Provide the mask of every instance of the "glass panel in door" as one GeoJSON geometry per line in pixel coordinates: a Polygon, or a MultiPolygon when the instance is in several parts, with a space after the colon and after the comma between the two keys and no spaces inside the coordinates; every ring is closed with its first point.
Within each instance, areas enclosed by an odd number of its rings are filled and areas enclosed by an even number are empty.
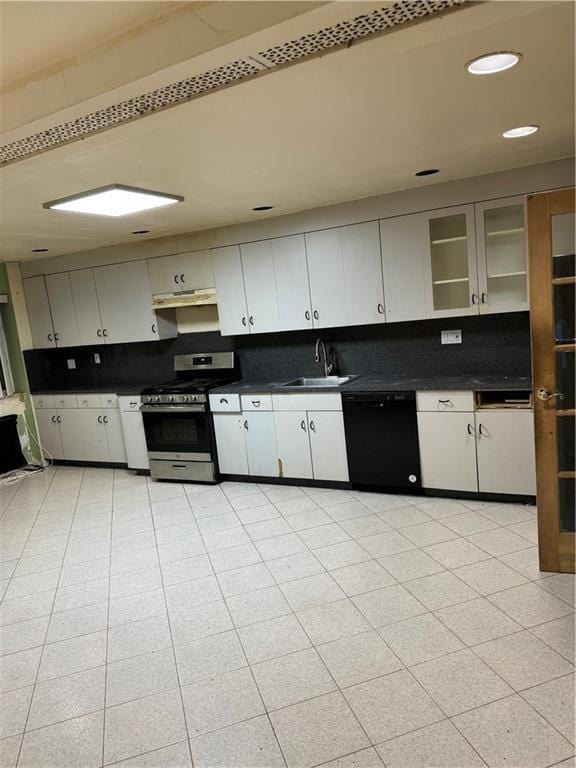
{"type": "Polygon", "coordinates": [[[470,288],[467,221],[465,212],[448,216],[430,219],[429,226],[430,232],[433,293],[433,307],[435,311],[462,309],[470,306],[470,288]]]}
{"type": "Polygon", "coordinates": [[[520,203],[513,205],[484,210],[483,224],[487,288],[488,296],[482,296],[482,300],[485,304],[489,300],[490,306],[527,303],[527,274],[524,211],[524,206],[520,203]]]}
{"type": "Polygon", "coordinates": [[[556,388],[559,395],[556,399],[556,439],[557,445],[559,526],[561,532],[574,532],[576,528],[575,463],[575,362],[576,320],[575,315],[576,277],[574,253],[575,243],[574,213],[552,215],[551,222],[553,270],[553,300],[556,371],[556,388]]]}

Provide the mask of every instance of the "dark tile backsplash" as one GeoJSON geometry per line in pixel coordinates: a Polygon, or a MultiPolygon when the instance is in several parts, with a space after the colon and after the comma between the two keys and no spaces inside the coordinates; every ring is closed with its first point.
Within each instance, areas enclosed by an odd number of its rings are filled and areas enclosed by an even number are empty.
{"type": "Polygon", "coordinates": [[[173,378],[173,355],[192,352],[236,351],[243,380],[271,380],[305,375],[321,375],[322,369],[314,360],[314,344],[319,335],[335,350],[340,372],[376,376],[402,375],[407,377],[469,374],[530,376],[530,340],[528,311],[477,317],[465,317],[401,323],[233,337],[223,337],[217,332],[185,334],[167,341],[30,351],[24,352],[31,390],[90,388],[107,388],[124,385],[144,386],[173,378]],[[440,345],[440,330],[462,329],[463,342],[459,345],[440,345]],[[65,361],[74,357],[77,367],[69,371],[65,361]],[[101,365],[94,364],[94,351],[101,355],[101,365]]]}

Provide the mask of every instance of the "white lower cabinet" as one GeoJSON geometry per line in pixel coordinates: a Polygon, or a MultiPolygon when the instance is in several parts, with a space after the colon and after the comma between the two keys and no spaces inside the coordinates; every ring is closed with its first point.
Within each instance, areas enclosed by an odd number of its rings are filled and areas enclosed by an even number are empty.
{"type": "Polygon", "coordinates": [[[108,461],[115,463],[126,463],[127,457],[121,415],[120,411],[116,408],[111,408],[107,409],[103,409],[101,413],[104,426],[108,451],[108,461]]]}
{"type": "Polygon", "coordinates": [[[478,492],[476,445],[474,422],[474,413],[426,412],[419,412],[417,416],[422,482],[424,488],[474,492],[478,492]]]}
{"type": "Polygon", "coordinates": [[[217,413],[213,415],[220,473],[224,474],[249,475],[246,447],[245,432],[242,413],[217,413]]]}
{"type": "Polygon", "coordinates": [[[126,460],[128,467],[132,469],[143,470],[149,469],[149,462],[142,414],[140,410],[140,397],[122,396],[119,400],[120,414],[122,425],[126,455],[126,460]]]}
{"type": "Polygon", "coordinates": [[[65,460],[99,462],[108,462],[109,458],[105,427],[103,420],[103,415],[101,409],[86,409],[78,408],[58,411],[61,419],[60,428],[62,439],[65,460]]]}
{"type": "Polygon", "coordinates": [[[313,479],[312,459],[308,431],[307,411],[276,411],[274,415],[277,444],[277,450],[280,467],[280,477],[313,479]]]}
{"type": "Polygon", "coordinates": [[[43,457],[59,460],[64,459],[64,453],[58,418],[58,411],[53,408],[38,408],[36,411],[36,418],[39,434],[40,443],[43,449],[48,456],[43,457]]]}
{"type": "Polygon", "coordinates": [[[308,422],[314,479],[332,481],[349,481],[343,416],[342,412],[329,411],[308,412],[308,422]]]}
{"type": "Polygon", "coordinates": [[[278,460],[274,416],[273,412],[251,412],[243,414],[243,426],[245,430],[245,439],[249,475],[274,477],[279,475],[279,465],[278,460]]]}
{"type": "Polygon", "coordinates": [[[476,411],[477,450],[478,458],[478,484],[480,492],[536,495],[533,412],[531,410],[519,411],[476,411]]]}

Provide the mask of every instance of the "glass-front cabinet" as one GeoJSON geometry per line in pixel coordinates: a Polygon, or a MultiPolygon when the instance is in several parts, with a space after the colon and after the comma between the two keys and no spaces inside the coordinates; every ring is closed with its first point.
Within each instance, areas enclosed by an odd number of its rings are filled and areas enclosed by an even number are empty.
{"type": "Polygon", "coordinates": [[[427,313],[429,317],[447,317],[478,313],[480,298],[478,291],[476,259],[474,213],[474,205],[463,205],[425,214],[428,221],[429,284],[427,313]]]}
{"type": "Polygon", "coordinates": [[[495,313],[529,309],[528,289],[527,249],[525,223],[524,198],[519,197],[475,204],[476,219],[478,279],[479,287],[479,313],[495,313]]]}

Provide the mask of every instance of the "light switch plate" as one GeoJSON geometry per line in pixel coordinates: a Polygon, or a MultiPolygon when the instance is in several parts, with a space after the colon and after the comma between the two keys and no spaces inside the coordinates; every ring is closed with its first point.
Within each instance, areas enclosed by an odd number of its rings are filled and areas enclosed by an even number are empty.
{"type": "Polygon", "coordinates": [[[441,344],[462,344],[462,334],[461,330],[442,330],[441,333],[441,344]]]}
{"type": "Polygon", "coordinates": [[[101,364],[101,361],[100,354],[96,352],[95,354],[94,352],[94,360],[95,364],[101,364]]]}
{"type": "Polygon", "coordinates": [[[76,364],[75,359],[71,358],[73,359],[67,359],[67,368],[71,370],[76,369],[76,364]]]}

